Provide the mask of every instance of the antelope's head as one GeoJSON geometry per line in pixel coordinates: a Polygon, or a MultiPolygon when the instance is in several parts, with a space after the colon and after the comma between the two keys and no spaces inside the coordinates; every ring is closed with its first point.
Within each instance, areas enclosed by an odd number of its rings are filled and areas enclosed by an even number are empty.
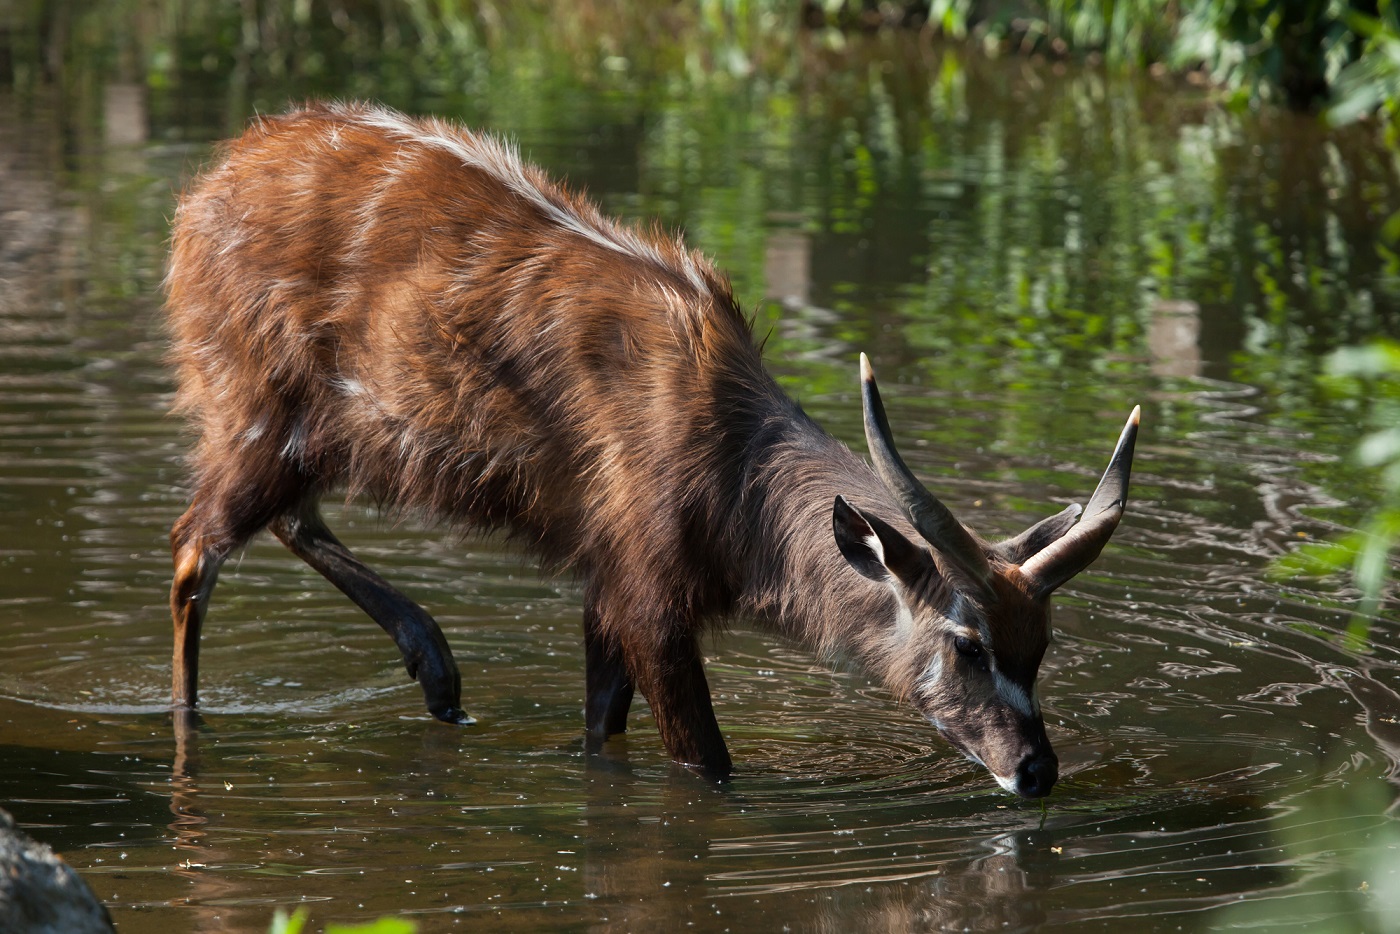
{"type": "Polygon", "coordinates": [[[876,472],[923,541],[913,542],[879,517],[859,510],[838,495],[833,510],[834,533],[842,555],[859,574],[892,589],[896,618],[885,623],[893,634],[879,641],[894,655],[884,667],[893,685],[967,757],[985,766],[1003,788],[1030,799],[1046,796],[1058,778],[1058,761],[1046,736],[1036,685],[1039,666],[1050,639],[1050,595],[1096,559],[1124,514],[1140,407],[1129,416],[1106,471],[1085,508],[1073,505],[1006,541],[989,545],[968,529],[918,481],[897,453],[869,362],[862,353],[861,372],[865,432],[876,472]]]}

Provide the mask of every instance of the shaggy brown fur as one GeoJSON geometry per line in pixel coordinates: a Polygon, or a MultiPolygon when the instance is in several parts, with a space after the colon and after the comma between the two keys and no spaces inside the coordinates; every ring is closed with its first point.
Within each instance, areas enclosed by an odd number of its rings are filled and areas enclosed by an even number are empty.
{"type": "MultiPolygon", "coordinates": [[[[912,537],[913,531],[870,468],[814,425],[768,376],[728,283],[709,263],[672,239],[619,226],[493,141],[446,124],[358,105],[322,105],[259,121],[184,195],[176,216],[167,288],[179,407],[195,428],[193,503],[171,531],[176,573],[171,599],[176,635],[172,701],[179,708],[195,704],[199,630],[220,563],[265,526],[360,605],[394,637],[436,717],[462,720],[458,671],[436,622],[347,551],[322,524],[316,505],[323,492],[340,487],[471,529],[504,529],[551,566],[572,569],[585,583],[588,730],[599,737],[622,730],[634,687],[645,693],[671,756],[723,776],[731,764],[712,711],[697,640],[705,626],[739,615],[757,618],[808,644],[849,652],[867,662],[895,691],[928,709],[917,680],[938,654],[956,666],[945,626],[899,627],[896,590],[853,573],[832,536],[832,502],[839,494],[912,537]]],[[[1003,614],[987,635],[1031,684],[1047,637],[1042,602],[1005,585],[997,602],[1029,609],[1003,614]]],[[[1022,737],[993,767],[1005,775],[1030,747],[1047,747],[1037,713],[1016,726],[1022,737]]],[[[920,617],[942,618],[957,595],[936,573],[915,601],[920,617]]],[[[976,600],[966,600],[973,633],[986,624],[976,600]]]]}

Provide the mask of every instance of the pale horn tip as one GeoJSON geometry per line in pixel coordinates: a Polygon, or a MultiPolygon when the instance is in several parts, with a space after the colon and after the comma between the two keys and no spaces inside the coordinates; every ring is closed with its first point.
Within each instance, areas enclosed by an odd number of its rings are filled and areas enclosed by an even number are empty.
{"type": "Polygon", "coordinates": [[[873,381],[874,377],[873,370],[866,354],[863,352],[860,353],[860,377],[863,382],[868,382],[873,381]]]}

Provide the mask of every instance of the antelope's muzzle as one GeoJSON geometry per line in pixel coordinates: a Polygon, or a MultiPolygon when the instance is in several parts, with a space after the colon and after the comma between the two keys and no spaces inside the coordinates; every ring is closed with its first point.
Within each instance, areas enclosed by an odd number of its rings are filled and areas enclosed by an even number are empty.
{"type": "Polygon", "coordinates": [[[1020,796],[1033,799],[1047,796],[1058,779],[1058,758],[1049,748],[1026,757],[1017,768],[1012,789],[1020,796]]]}

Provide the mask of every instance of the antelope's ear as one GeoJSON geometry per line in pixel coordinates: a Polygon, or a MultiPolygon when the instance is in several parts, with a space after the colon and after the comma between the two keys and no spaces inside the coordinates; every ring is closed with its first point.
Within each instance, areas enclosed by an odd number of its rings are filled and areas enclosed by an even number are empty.
{"type": "Polygon", "coordinates": [[[1037,523],[1018,535],[992,546],[993,550],[1010,564],[1019,565],[1038,553],[1050,544],[1064,536],[1077,521],[1083,510],[1079,504],[1072,504],[1061,512],[1037,523]]]}
{"type": "Polygon", "coordinates": [[[859,512],[841,496],[837,496],[833,508],[833,531],[839,550],[854,570],[871,580],[882,583],[896,581],[910,588],[932,568],[932,557],[882,520],[859,512]]]}

